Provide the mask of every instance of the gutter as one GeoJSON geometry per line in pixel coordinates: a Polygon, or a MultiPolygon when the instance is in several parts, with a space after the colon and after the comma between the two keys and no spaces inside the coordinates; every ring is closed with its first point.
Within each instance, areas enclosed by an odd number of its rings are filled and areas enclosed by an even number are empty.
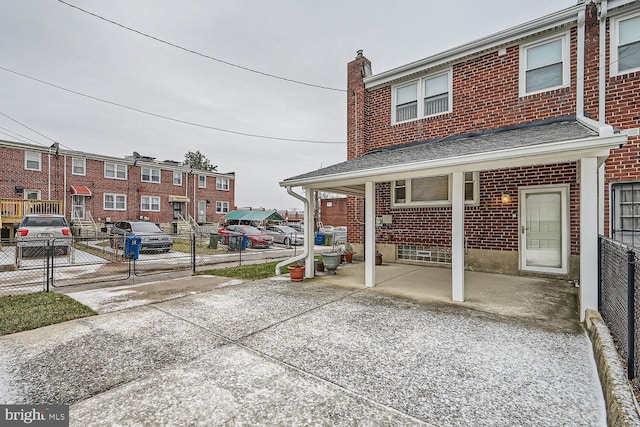
{"type": "MultiPolygon", "coordinates": [[[[285,260],[277,264],[275,268],[275,273],[277,277],[281,274],[280,270],[282,266],[283,267],[306,258],[309,252],[309,238],[308,233],[305,233],[305,241],[303,253],[301,254],[285,260]]],[[[309,204],[308,199],[294,192],[289,185],[285,188],[289,194],[294,197],[302,201],[304,205],[305,214],[309,214],[309,204]]],[[[308,218],[305,218],[305,221],[308,221],[308,218]]]]}

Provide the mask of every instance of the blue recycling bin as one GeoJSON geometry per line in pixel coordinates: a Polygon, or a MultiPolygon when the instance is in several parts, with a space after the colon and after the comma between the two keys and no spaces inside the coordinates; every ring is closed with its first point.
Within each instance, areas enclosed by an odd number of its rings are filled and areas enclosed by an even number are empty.
{"type": "Polygon", "coordinates": [[[132,235],[126,237],[125,244],[125,257],[136,260],[139,258],[141,243],[141,237],[132,235]]]}
{"type": "Polygon", "coordinates": [[[318,245],[324,245],[325,235],[326,234],[322,233],[317,232],[315,238],[315,244],[318,245]]]}
{"type": "Polygon", "coordinates": [[[247,248],[247,244],[248,238],[244,235],[238,234],[236,235],[231,235],[229,236],[228,247],[230,251],[233,251],[244,250],[247,248]]]}

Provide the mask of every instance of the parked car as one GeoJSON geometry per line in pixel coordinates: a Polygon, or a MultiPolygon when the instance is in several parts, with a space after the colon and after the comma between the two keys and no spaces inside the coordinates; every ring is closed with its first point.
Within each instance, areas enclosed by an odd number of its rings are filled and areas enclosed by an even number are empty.
{"type": "Polygon", "coordinates": [[[334,242],[337,244],[345,244],[347,240],[347,227],[343,226],[335,226],[337,227],[333,227],[334,242]]]}
{"type": "Polygon", "coordinates": [[[170,235],[161,230],[156,224],[145,221],[136,221],[127,220],[117,222],[112,226],[111,231],[113,235],[122,236],[116,240],[117,247],[123,249],[125,245],[125,237],[133,235],[141,237],[140,248],[140,252],[150,252],[154,251],[167,252],[171,250],[173,246],[173,241],[170,235]]]}
{"type": "Polygon", "coordinates": [[[288,223],[287,226],[292,228],[300,233],[303,233],[304,231],[304,224],[302,223],[296,222],[294,223],[288,223]]]}
{"type": "Polygon", "coordinates": [[[45,214],[30,214],[25,216],[16,231],[16,246],[19,256],[24,256],[28,253],[36,255],[45,255],[45,247],[50,245],[55,248],[55,254],[69,254],[73,239],[70,227],[65,217],[61,215],[45,214]]]}
{"type": "Polygon", "coordinates": [[[247,236],[247,248],[268,248],[275,242],[272,236],[252,226],[246,225],[229,225],[217,231],[221,238],[219,238],[220,242],[226,245],[229,245],[229,236],[240,234],[247,236]]]}
{"type": "Polygon", "coordinates": [[[292,245],[304,245],[304,235],[291,227],[285,226],[276,225],[274,226],[268,226],[263,229],[264,232],[270,235],[274,238],[274,242],[283,244],[287,246],[292,245]]]}

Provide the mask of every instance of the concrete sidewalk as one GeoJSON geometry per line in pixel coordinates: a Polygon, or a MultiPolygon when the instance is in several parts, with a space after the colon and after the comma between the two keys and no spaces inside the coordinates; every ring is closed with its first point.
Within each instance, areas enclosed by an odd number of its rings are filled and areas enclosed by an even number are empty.
{"type": "Polygon", "coordinates": [[[532,321],[445,303],[404,299],[367,290],[330,286],[320,280],[292,283],[286,278],[243,283],[222,282],[210,291],[7,336],[0,339],[0,401],[4,403],[71,403],[71,425],[342,425],[531,426],[554,425],[591,426],[606,425],[603,397],[595,368],[590,342],[582,330],[574,325],[563,330],[551,330],[532,321]]]}

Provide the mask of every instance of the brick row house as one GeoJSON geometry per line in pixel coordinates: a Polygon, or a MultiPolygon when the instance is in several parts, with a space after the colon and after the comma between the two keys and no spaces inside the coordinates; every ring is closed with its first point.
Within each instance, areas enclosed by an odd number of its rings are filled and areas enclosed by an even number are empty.
{"type": "Polygon", "coordinates": [[[27,213],[47,213],[64,214],[80,233],[98,230],[116,221],[127,219],[146,220],[159,224],[165,231],[175,233],[192,229],[197,224],[214,223],[234,208],[235,173],[219,173],[215,171],[192,170],[176,161],[157,161],[151,157],[141,156],[137,153],[120,158],[60,149],[57,145],[47,147],[0,140],[0,156],[3,160],[3,167],[0,173],[0,217],[3,238],[13,238],[15,226],[27,213]]]}
{"type": "Polygon", "coordinates": [[[549,275],[580,280],[580,309],[597,308],[598,233],[632,244],[640,244],[640,137],[640,1],[611,0],[607,1],[583,1],[574,6],[392,70],[373,75],[371,62],[360,52],[348,65],[347,128],[347,161],[281,181],[283,187],[304,189],[305,206],[311,205],[314,190],[348,195],[348,240],[353,250],[365,257],[365,285],[375,284],[374,256],[377,250],[389,261],[451,266],[452,300],[464,301],[464,269],[515,274],[549,275]]]}

